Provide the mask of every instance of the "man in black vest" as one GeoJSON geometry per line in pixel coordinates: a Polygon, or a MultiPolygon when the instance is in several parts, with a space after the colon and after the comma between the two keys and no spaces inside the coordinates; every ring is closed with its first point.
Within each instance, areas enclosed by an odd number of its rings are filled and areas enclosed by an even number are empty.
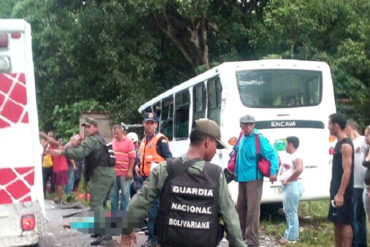
{"type": "Polygon", "coordinates": [[[234,204],[228,195],[226,180],[221,168],[208,162],[212,160],[217,148],[224,148],[225,146],[221,140],[220,129],[216,122],[206,119],[200,119],[195,121],[190,137],[190,146],[186,155],[180,158],[172,159],[163,162],[152,170],[148,178],[141,189],[129,203],[126,222],[123,222],[123,234],[121,238],[121,247],[131,247],[136,241],[136,234],[131,230],[139,224],[140,220],[146,213],[155,199],[160,196],[160,205],[157,218],[156,227],[158,242],[159,246],[174,247],[215,247],[218,242],[218,228],[219,218],[223,220],[228,236],[230,246],[245,246],[241,234],[240,225],[234,204]]]}
{"type": "Polygon", "coordinates": [[[52,155],[63,155],[72,159],[80,159],[85,158],[85,164],[89,171],[91,196],[90,205],[91,209],[94,210],[95,224],[95,233],[92,237],[98,237],[95,241],[91,242],[91,245],[98,245],[104,240],[110,239],[111,237],[110,233],[105,232],[105,208],[104,210],[105,203],[113,186],[116,175],[115,173],[114,166],[110,166],[102,159],[104,150],[102,146],[105,142],[100,135],[97,122],[92,118],[85,118],[82,124],[84,128],[86,136],[87,136],[78,148],[63,150],[52,150],[50,151],[52,155]]]}

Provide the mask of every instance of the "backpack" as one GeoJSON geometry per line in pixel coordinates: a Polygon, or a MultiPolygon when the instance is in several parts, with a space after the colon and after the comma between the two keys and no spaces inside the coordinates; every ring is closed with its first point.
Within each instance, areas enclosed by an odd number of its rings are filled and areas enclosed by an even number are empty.
{"type": "Polygon", "coordinates": [[[111,141],[110,143],[106,143],[106,141],[102,138],[99,136],[97,138],[103,149],[102,156],[101,158],[104,163],[104,166],[110,167],[114,167],[116,163],[116,158],[114,152],[111,141]]]}

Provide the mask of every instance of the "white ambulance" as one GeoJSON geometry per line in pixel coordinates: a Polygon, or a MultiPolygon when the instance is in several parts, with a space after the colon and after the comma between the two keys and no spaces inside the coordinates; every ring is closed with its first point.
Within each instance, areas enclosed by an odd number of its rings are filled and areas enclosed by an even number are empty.
{"type": "Polygon", "coordinates": [[[41,149],[39,138],[38,117],[36,103],[35,85],[31,41],[31,29],[29,24],[23,20],[7,19],[0,19],[0,246],[37,245],[42,235],[45,221],[44,200],[42,185],[41,149]]]}

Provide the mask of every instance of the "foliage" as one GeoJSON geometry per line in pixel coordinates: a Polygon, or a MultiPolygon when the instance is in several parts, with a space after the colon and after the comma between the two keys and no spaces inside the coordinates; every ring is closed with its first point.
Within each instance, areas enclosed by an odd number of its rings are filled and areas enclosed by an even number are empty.
{"type": "Polygon", "coordinates": [[[105,111],[98,102],[94,100],[87,100],[85,101],[81,101],[74,103],[71,105],[61,105],[63,106],[56,105],[54,106],[51,118],[50,120],[52,121],[54,126],[57,131],[58,136],[64,138],[66,142],[70,136],[79,132],[80,128],[79,127],[79,120],[81,112],[100,112],[105,111]]]}
{"type": "Polygon", "coordinates": [[[134,123],[141,119],[136,109],[143,103],[159,93],[191,77],[225,61],[271,58],[288,58],[326,61],[331,67],[333,76],[338,110],[343,111],[360,122],[362,126],[370,122],[369,97],[370,87],[370,2],[366,0],[341,1],[335,0],[314,0],[310,1],[300,0],[177,0],[173,1],[157,0],[131,0],[127,1],[107,0],[15,0],[2,0],[0,17],[23,18],[32,24],[33,46],[37,92],[38,107],[42,128],[55,128],[65,134],[69,128],[60,123],[67,120],[66,116],[59,118],[54,114],[56,106],[62,109],[79,102],[83,104],[92,101],[111,115],[114,122],[134,123]]]}

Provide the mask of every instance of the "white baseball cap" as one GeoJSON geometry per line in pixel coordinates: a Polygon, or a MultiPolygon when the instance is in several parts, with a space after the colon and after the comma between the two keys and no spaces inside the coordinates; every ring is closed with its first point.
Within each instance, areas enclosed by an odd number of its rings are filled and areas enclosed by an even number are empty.
{"type": "Polygon", "coordinates": [[[127,134],[127,138],[128,137],[134,142],[138,142],[139,140],[137,134],[134,132],[130,132],[127,134]]]}

